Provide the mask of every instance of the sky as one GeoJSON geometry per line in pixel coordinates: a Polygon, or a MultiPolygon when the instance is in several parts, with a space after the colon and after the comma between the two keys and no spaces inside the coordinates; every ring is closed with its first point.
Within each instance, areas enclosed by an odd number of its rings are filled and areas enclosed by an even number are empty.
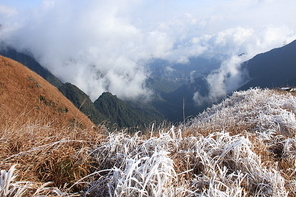
{"type": "Polygon", "coordinates": [[[17,9],[20,10],[31,9],[35,7],[39,6],[42,1],[43,0],[28,0],[24,1],[18,0],[1,0],[0,3],[0,4],[8,7],[12,7],[17,9]]]}
{"type": "Polygon", "coordinates": [[[185,67],[190,57],[206,56],[223,57],[220,68],[209,75],[207,79],[210,89],[209,95],[205,98],[196,93],[194,97],[197,103],[207,99],[214,100],[234,90],[244,83],[246,74],[240,69],[240,64],[258,54],[286,44],[296,39],[296,0],[157,0],[57,0],[0,0],[0,46],[10,46],[22,52],[28,52],[39,62],[64,82],[70,82],[76,85],[88,94],[93,101],[100,96],[103,92],[108,91],[123,99],[148,99],[154,92],[147,88],[145,83],[150,74],[147,65],[152,58],[159,58],[174,63],[183,63],[185,67]],[[246,55],[237,56],[242,53],[246,55]]]}

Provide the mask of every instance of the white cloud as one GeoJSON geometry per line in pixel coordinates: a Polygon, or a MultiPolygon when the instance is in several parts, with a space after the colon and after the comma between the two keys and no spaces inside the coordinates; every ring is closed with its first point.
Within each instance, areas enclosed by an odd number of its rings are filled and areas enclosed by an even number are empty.
{"type": "MultiPolygon", "coordinates": [[[[201,96],[200,93],[196,92],[193,99],[199,104],[203,104],[205,101],[214,102],[218,99],[235,90],[245,83],[248,78],[248,73],[241,68],[241,64],[259,53],[265,52],[276,47],[282,46],[296,39],[295,32],[285,27],[278,28],[268,27],[259,30],[255,30],[251,28],[244,29],[244,28],[239,27],[234,29],[229,29],[212,36],[207,36],[204,38],[208,44],[208,49],[212,49],[214,54],[216,52],[225,54],[224,59],[219,69],[214,71],[206,77],[209,88],[209,92],[207,96],[201,96]]],[[[194,39],[201,43],[202,39],[194,39]]],[[[212,50],[208,50],[209,53],[212,50]]]]}
{"type": "Polygon", "coordinates": [[[242,76],[240,72],[239,63],[245,58],[249,58],[258,53],[280,46],[295,39],[296,26],[294,22],[296,1],[292,0],[277,1],[273,0],[210,0],[193,1],[161,0],[112,0],[108,1],[96,0],[79,1],[75,0],[44,0],[40,6],[31,10],[19,12],[11,8],[6,8],[0,5],[0,15],[1,21],[5,21],[0,30],[0,41],[4,42],[21,50],[30,50],[36,59],[64,81],[68,81],[75,84],[95,99],[104,91],[110,91],[121,98],[136,98],[140,96],[148,97],[152,92],[145,87],[145,81],[150,74],[146,72],[145,63],[152,58],[160,58],[175,62],[187,63],[189,57],[209,54],[214,56],[223,54],[224,59],[220,69],[208,77],[208,82],[212,88],[211,97],[233,90],[242,76]],[[247,53],[242,57],[236,57],[242,53],[247,53]],[[221,83],[213,87],[211,83],[221,83]]]}
{"type": "Polygon", "coordinates": [[[4,16],[6,17],[10,17],[16,14],[17,14],[17,10],[14,8],[5,6],[0,4],[0,17],[4,16]]]}

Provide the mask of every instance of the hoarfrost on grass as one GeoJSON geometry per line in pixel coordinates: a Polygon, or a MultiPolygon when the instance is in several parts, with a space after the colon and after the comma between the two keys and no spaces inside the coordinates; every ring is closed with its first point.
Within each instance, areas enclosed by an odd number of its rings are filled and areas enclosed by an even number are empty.
{"type": "MultiPolygon", "coordinates": [[[[287,180],[288,176],[292,177],[296,174],[294,161],[296,157],[295,126],[296,99],[292,96],[276,93],[270,90],[253,89],[242,92],[236,92],[220,104],[216,105],[202,113],[185,125],[163,129],[156,134],[153,127],[153,133],[145,135],[138,133],[131,135],[124,133],[111,133],[89,152],[94,164],[97,170],[78,181],[73,185],[82,184],[86,189],[81,196],[197,196],[230,197],[253,196],[288,196],[289,192],[295,194],[296,181],[292,178],[287,180]],[[279,169],[279,164],[276,157],[280,157],[283,161],[293,163],[293,166],[288,169],[279,169]],[[266,152],[271,159],[267,162],[273,162],[272,165],[266,165],[264,158],[266,152]],[[287,173],[283,177],[283,170],[287,173]]],[[[7,172],[1,171],[1,192],[7,193],[7,189],[14,189],[12,180],[7,188],[8,177],[7,172]]]]}

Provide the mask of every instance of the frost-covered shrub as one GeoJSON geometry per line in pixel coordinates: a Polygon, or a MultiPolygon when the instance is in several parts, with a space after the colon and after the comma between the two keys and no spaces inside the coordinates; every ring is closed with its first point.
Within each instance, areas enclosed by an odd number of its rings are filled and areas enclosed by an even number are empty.
{"type": "Polygon", "coordinates": [[[286,182],[294,186],[293,181],[284,179],[276,163],[267,165],[266,162],[274,162],[271,147],[280,144],[282,155],[291,155],[294,150],[294,139],[287,137],[295,131],[295,119],[294,115],[296,103],[294,96],[278,94],[270,90],[252,89],[248,91],[235,93],[220,104],[214,106],[198,116],[186,125],[177,128],[173,127],[167,131],[161,132],[157,135],[145,136],[134,135],[130,136],[123,133],[110,134],[104,143],[92,151],[92,157],[96,159],[98,166],[98,176],[91,181],[87,194],[92,195],[131,196],[261,196],[287,196],[289,192],[285,186],[286,182]]]}
{"type": "Polygon", "coordinates": [[[169,147],[174,147],[172,142],[174,139],[168,137],[168,133],[163,133],[159,138],[155,137],[146,140],[135,135],[133,137],[121,133],[117,134],[111,134],[106,142],[92,152],[93,157],[104,167],[107,163],[112,164],[104,179],[108,179],[108,183],[102,181],[102,177],[94,182],[87,192],[97,195],[133,196],[174,196],[177,186],[177,175],[174,169],[174,163],[169,154],[169,147]]]}
{"type": "Polygon", "coordinates": [[[9,196],[23,196],[23,195],[26,191],[28,187],[28,184],[25,183],[15,182],[16,175],[14,173],[15,169],[15,165],[13,165],[8,171],[2,170],[1,169],[0,178],[0,196],[4,196],[2,197],[9,196]]]}
{"type": "Polygon", "coordinates": [[[27,181],[17,181],[16,179],[17,175],[15,171],[16,171],[16,165],[13,165],[8,171],[2,170],[1,169],[0,178],[0,196],[3,197],[17,197],[30,196],[34,197],[45,196],[64,196],[68,194],[63,192],[62,192],[57,188],[47,186],[51,184],[50,182],[42,184],[35,183],[27,181]]]}
{"type": "Polygon", "coordinates": [[[164,133],[160,133],[158,137],[153,137],[146,139],[137,135],[133,137],[122,134],[112,134],[105,143],[92,152],[94,158],[99,162],[110,162],[114,165],[109,170],[101,169],[96,173],[100,175],[91,182],[89,187],[85,195],[96,196],[186,196],[245,196],[253,194],[267,196],[275,193],[286,196],[288,193],[284,186],[286,181],[275,168],[267,168],[262,162],[260,157],[252,150],[254,145],[248,138],[241,135],[236,135],[232,136],[225,132],[216,132],[206,136],[196,136],[184,137],[174,132],[175,128],[173,128],[168,132],[164,133]]]}
{"type": "Polygon", "coordinates": [[[295,118],[296,106],[296,101],[295,97],[289,94],[280,94],[274,90],[264,89],[266,90],[258,89],[251,89],[247,91],[236,92],[230,97],[226,99],[218,105],[215,105],[196,117],[189,123],[191,128],[197,131],[206,130],[204,131],[210,132],[223,130],[234,134],[246,131],[256,133],[264,140],[271,141],[274,135],[294,136],[296,129],[296,122],[295,118]]]}

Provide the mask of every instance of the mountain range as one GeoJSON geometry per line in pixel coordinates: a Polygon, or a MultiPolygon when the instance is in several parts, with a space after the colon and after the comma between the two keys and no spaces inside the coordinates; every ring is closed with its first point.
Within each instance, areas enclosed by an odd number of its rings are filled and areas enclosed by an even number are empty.
{"type": "MultiPolygon", "coordinates": [[[[197,115],[212,104],[206,104],[202,106],[197,106],[192,99],[196,90],[205,95],[208,93],[208,85],[205,79],[208,74],[219,66],[219,61],[214,59],[192,58],[186,66],[178,64],[172,65],[162,60],[153,60],[150,64],[151,77],[147,81],[147,86],[155,91],[157,96],[150,101],[145,103],[136,101],[124,101],[108,92],[104,93],[96,100],[92,102],[87,94],[71,83],[63,83],[49,71],[41,65],[28,53],[22,53],[10,48],[0,50],[0,54],[15,60],[21,63],[37,73],[53,85],[80,110],[92,120],[96,124],[105,124],[118,128],[129,127],[145,127],[154,121],[161,122],[165,120],[173,122],[179,122],[188,117],[197,115]]],[[[287,85],[292,86],[296,86],[296,78],[295,74],[296,68],[296,40],[287,45],[258,55],[243,63],[242,67],[248,71],[250,80],[237,90],[245,90],[251,87],[272,88],[287,85]]]]}
{"type": "Polygon", "coordinates": [[[244,85],[239,89],[244,90],[249,89],[250,87],[273,88],[283,86],[296,86],[296,41],[294,41],[289,44],[285,46],[279,48],[273,49],[265,53],[259,54],[250,60],[243,63],[243,68],[247,69],[249,73],[250,80],[244,85]]]}
{"type": "MultiPolygon", "coordinates": [[[[286,45],[255,56],[251,59],[242,63],[242,69],[247,70],[249,80],[242,86],[236,90],[246,90],[253,87],[268,88],[275,88],[283,86],[296,86],[296,40],[286,45]]],[[[208,84],[206,80],[207,73],[204,73],[182,85],[172,92],[166,93],[162,93],[161,97],[164,99],[160,102],[156,102],[155,105],[162,114],[171,121],[182,121],[186,117],[195,116],[213,104],[209,102],[202,105],[198,105],[193,101],[194,93],[198,91],[204,97],[209,91],[208,84]]]]}
{"type": "Polygon", "coordinates": [[[37,62],[31,55],[16,51],[15,49],[2,47],[2,50],[0,50],[0,55],[2,55],[15,60],[29,68],[36,73],[41,76],[54,86],[80,110],[92,120],[96,124],[102,124],[106,125],[110,127],[120,128],[129,127],[137,127],[142,128],[147,125],[154,121],[162,122],[164,118],[158,111],[144,104],[138,103],[125,102],[110,93],[106,93],[102,95],[93,103],[87,94],[86,94],[76,86],[70,83],[63,83],[49,71],[37,62]]]}

